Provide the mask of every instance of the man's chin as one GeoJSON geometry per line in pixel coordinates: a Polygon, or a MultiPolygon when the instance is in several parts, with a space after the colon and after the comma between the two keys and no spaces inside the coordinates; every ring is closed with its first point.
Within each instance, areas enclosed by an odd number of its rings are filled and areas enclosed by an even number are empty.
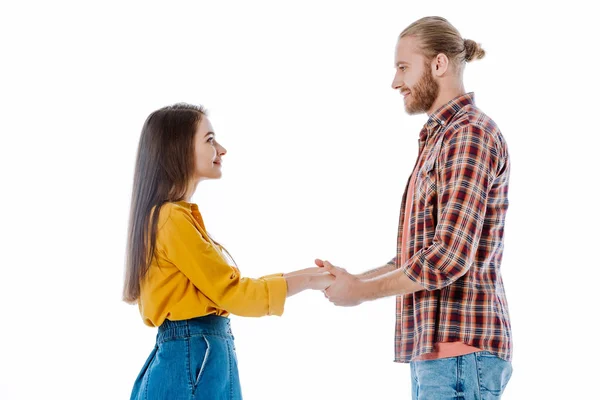
{"type": "Polygon", "coordinates": [[[423,113],[425,112],[419,109],[416,109],[406,106],[405,107],[405,112],[409,115],[418,115],[423,113]]]}

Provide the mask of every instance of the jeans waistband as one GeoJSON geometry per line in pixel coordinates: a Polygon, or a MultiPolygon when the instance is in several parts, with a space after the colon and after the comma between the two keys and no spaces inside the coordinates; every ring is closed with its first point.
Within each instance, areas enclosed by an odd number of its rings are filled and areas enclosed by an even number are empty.
{"type": "Polygon", "coordinates": [[[198,335],[207,334],[215,335],[233,339],[229,318],[212,315],[204,316],[186,320],[175,321],[165,320],[162,325],[158,328],[157,341],[158,344],[170,340],[198,335]]]}

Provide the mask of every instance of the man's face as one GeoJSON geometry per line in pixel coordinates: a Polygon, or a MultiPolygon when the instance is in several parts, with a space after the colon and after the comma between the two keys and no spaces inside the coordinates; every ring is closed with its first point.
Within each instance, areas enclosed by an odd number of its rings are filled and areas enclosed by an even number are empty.
{"type": "Polygon", "coordinates": [[[417,39],[411,36],[400,38],[396,46],[395,59],[396,72],[392,84],[392,88],[400,91],[404,98],[405,111],[410,115],[433,112],[431,109],[437,98],[440,90],[438,82],[434,78],[431,69],[431,65],[419,51],[417,39]]]}

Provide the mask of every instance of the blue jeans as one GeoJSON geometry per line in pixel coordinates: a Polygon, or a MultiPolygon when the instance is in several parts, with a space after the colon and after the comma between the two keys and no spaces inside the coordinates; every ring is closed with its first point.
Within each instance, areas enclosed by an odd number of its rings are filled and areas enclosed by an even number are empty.
{"type": "Polygon", "coordinates": [[[234,342],[228,318],[211,315],[182,321],[165,321],[158,329],[156,344],[135,382],[131,395],[131,400],[167,399],[172,400],[208,399],[221,400],[242,400],[234,342]]]}
{"type": "Polygon", "coordinates": [[[506,385],[512,375],[512,367],[510,363],[501,359],[486,351],[482,351],[461,356],[440,359],[421,361],[414,361],[410,363],[412,383],[412,400],[444,400],[449,399],[482,400],[500,399],[506,385]]]}

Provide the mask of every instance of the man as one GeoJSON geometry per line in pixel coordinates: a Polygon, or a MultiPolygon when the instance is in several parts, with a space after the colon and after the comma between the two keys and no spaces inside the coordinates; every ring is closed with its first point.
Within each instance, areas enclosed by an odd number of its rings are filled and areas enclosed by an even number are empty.
{"type": "Polygon", "coordinates": [[[413,23],[402,32],[397,43],[395,55],[396,74],[391,86],[403,96],[406,112],[411,115],[425,113],[430,117],[419,135],[419,156],[403,197],[400,214],[397,255],[387,265],[356,276],[326,261],[316,260],[317,265],[324,268],[337,278],[325,292],[330,301],[339,306],[353,306],[365,301],[397,295],[396,362],[410,362],[413,399],[498,399],[511,376],[512,340],[508,309],[500,272],[510,167],[506,143],[496,124],[475,106],[473,93],[465,93],[462,76],[466,62],[484,57],[485,53],[475,41],[463,39],[454,26],[441,17],[427,17],[413,23]]]}

